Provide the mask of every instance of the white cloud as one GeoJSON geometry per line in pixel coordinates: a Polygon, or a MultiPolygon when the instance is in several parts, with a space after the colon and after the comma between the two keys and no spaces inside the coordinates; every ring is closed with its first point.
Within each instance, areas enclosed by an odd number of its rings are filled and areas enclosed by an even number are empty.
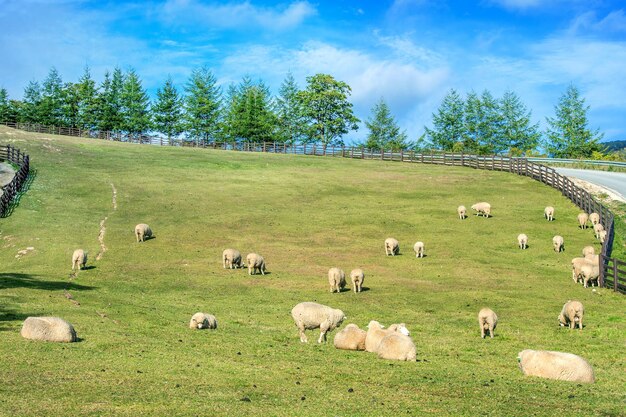
{"type": "Polygon", "coordinates": [[[548,1],[540,0],[491,0],[491,4],[492,3],[502,6],[508,9],[527,9],[545,5],[548,1]]]}
{"type": "Polygon", "coordinates": [[[626,15],[622,9],[609,12],[603,19],[598,19],[597,14],[593,10],[579,15],[570,23],[569,34],[594,32],[602,35],[618,33],[626,33],[626,15]]]}

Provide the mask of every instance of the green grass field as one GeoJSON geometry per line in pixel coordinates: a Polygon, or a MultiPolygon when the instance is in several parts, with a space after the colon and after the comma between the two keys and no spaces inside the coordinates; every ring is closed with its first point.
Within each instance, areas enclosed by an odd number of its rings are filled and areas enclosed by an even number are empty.
{"type": "Polygon", "coordinates": [[[526,415],[623,416],[626,402],[626,298],[607,289],[587,290],[571,281],[570,262],[588,243],[600,250],[591,230],[577,230],[577,208],[558,192],[528,178],[505,173],[414,164],[142,146],[26,133],[0,127],[0,144],[10,143],[30,154],[36,177],[11,216],[0,221],[0,415],[213,416],[260,415],[264,416],[465,415],[522,416],[526,415]],[[313,344],[318,332],[309,333],[310,344],[301,344],[289,310],[300,301],[315,301],[344,310],[349,322],[364,327],[372,318],[386,324],[405,321],[417,346],[418,362],[381,361],[371,353],[335,350],[332,332],[326,345],[313,344]],[[568,351],[585,357],[595,369],[596,384],[586,385],[524,377],[517,366],[517,353],[526,348],[568,351]],[[23,320],[30,315],[55,315],[72,322],[81,340],[76,344],[57,344],[24,340],[19,333],[23,320]],[[269,275],[252,277],[242,270],[222,270],[221,251],[228,247],[264,255],[269,275]],[[326,272],[333,266],[364,269],[366,292],[329,294],[326,272]],[[585,306],[585,329],[581,332],[558,328],[557,316],[567,299],[579,299],[585,306]],[[495,339],[481,340],[476,315],[482,306],[490,306],[500,317],[495,339]],[[455,207],[485,200],[493,205],[493,218],[457,219],[455,207]],[[217,331],[190,331],[188,321],[197,310],[214,314],[220,323],[217,331]],[[80,246],[89,252],[88,268],[70,280],[72,251],[80,246]],[[143,222],[150,224],[156,237],[142,244],[135,243],[133,225],[143,222]],[[385,257],[382,241],[391,235],[400,241],[401,256],[385,257]],[[554,254],[550,243],[554,234],[564,235],[566,252],[554,254]],[[416,240],[425,241],[427,258],[416,259],[411,248],[416,240]],[[556,222],[545,222],[542,211],[546,205],[556,206],[556,222]],[[529,250],[518,250],[516,236],[523,231],[529,236],[529,250]],[[98,262],[100,224],[105,217],[104,254],[98,262]],[[17,257],[19,249],[35,248],[17,257]]]}

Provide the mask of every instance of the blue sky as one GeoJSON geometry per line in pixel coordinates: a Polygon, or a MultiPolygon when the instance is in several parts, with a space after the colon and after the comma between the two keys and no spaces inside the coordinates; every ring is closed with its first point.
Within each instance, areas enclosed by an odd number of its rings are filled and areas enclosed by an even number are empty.
{"type": "MultiPolygon", "coordinates": [[[[356,115],[363,120],[369,117],[372,107],[382,96],[412,141],[421,134],[451,87],[462,93],[487,89],[499,98],[507,89],[516,92],[531,111],[533,119],[545,127],[545,118],[554,116],[554,107],[570,82],[578,87],[590,108],[590,127],[605,133],[605,140],[626,139],[626,4],[619,0],[493,0],[461,1],[436,0],[324,1],[221,1],[175,0],[153,2],[65,0],[0,0],[0,85],[7,89],[11,98],[21,98],[28,80],[43,80],[54,65],[66,81],[77,81],[87,64],[95,80],[101,81],[105,70],[135,68],[151,96],[170,74],[180,91],[193,68],[208,65],[224,87],[246,75],[264,81],[275,93],[289,70],[303,88],[306,77],[322,71],[350,84],[356,115]]],[[[351,139],[362,140],[367,132],[363,126],[351,139]]]]}

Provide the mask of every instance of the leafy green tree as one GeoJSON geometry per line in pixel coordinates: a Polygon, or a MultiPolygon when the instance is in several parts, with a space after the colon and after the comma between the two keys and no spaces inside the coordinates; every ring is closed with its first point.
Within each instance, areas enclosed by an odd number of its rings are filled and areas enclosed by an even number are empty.
{"type": "Polygon", "coordinates": [[[444,98],[436,114],[432,114],[433,120],[433,129],[425,128],[426,135],[434,148],[449,151],[453,150],[455,144],[463,144],[465,128],[464,122],[465,118],[464,115],[465,105],[462,99],[456,90],[451,89],[444,98]]]}
{"type": "Polygon", "coordinates": [[[152,113],[154,122],[154,126],[157,132],[167,135],[168,140],[178,135],[183,132],[182,117],[182,99],[174,85],[171,77],[168,77],[162,89],[157,89],[157,99],[152,108],[152,113]]]}
{"type": "Polygon", "coordinates": [[[56,68],[52,67],[50,70],[48,75],[42,84],[42,97],[40,106],[41,110],[41,119],[40,123],[50,126],[64,126],[63,113],[63,83],[61,77],[56,68]]]}
{"type": "Polygon", "coordinates": [[[189,138],[197,141],[200,140],[206,142],[219,136],[220,130],[221,104],[221,90],[217,85],[216,79],[212,72],[206,67],[202,67],[193,71],[185,87],[186,95],[184,101],[186,114],[186,130],[189,138]]]}
{"type": "Polygon", "coordinates": [[[546,118],[548,125],[546,132],[546,138],[545,147],[549,154],[557,158],[586,158],[591,157],[594,151],[601,151],[602,148],[599,142],[603,137],[599,130],[591,131],[588,127],[587,113],[590,107],[585,105],[585,101],[576,87],[570,84],[566,91],[561,97],[557,106],[555,106],[555,118],[546,118]]]}
{"type": "Polygon", "coordinates": [[[10,119],[11,113],[11,108],[8,96],[8,91],[4,88],[0,88],[0,123],[14,121],[10,119]]]}
{"type": "Polygon", "coordinates": [[[41,85],[36,81],[30,81],[25,88],[22,104],[20,111],[20,121],[27,123],[42,123],[41,106],[42,98],[41,85]]]}
{"type": "Polygon", "coordinates": [[[116,67],[111,75],[107,70],[100,88],[100,92],[97,97],[98,130],[102,131],[120,131],[122,124],[122,111],[121,96],[124,80],[122,71],[116,67]]]}
{"type": "Polygon", "coordinates": [[[342,135],[347,133],[351,130],[358,130],[359,119],[353,114],[352,105],[347,99],[351,92],[351,88],[344,82],[335,80],[331,75],[321,74],[307,77],[307,85],[306,89],[297,93],[298,100],[302,108],[308,126],[307,133],[308,140],[321,142],[325,148],[328,144],[342,143],[340,139],[342,135]]]}
{"type": "Polygon", "coordinates": [[[302,107],[297,95],[300,90],[292,74],[288,73],[279,90],[279,94],[276,100],[276,105],[277,127],[276,137],[278,141],[292,144],[304,138],[306,130],[306,124],[303,115],[302,107]]]}
{"type": "Polygon", "coordinates": [[[372,117],[365,122],[369,132],[364,146],[369,149],[388,149],[399,150],[408,148],[407,139],[407,134],[403,131],[401,132],[386,102],[381,98],[372,109],[372,117]]]}
{"type": "Polygon", "coordinates": [[[513,156],[518,156],[533,152],[538,147],[541,136],[538,123],[531,124],[531,113],[521,101],[519,97],[512,91],[506,91],[500,101],[500,109],[502,120],[502,127],[499,133],[505,149],[508,149],[509,154],[513,156]]]}
{"type": "Polygon", "coordinates": [[[82,129],[94,129],[98,124],[98,107],[96,83],[91,77],[90,69],[86,65],[83,74],[76,85],[76,87],[78,98],[78,116],[77,125],[82,129]]]}
{"type": "Polygon", "coordinates": [[[79,127],[79,117],[80,99],[78,85],[70,82],[71,83],[66,83],[61,91],[62,115],[63,120],[62,125],[65,126],[75,128],[79,127]]]}
{"type": "Polygon", "coordinates": [[[237,88],[229,88],[227,102],[228,100],[228,107],[226,111],[225,119],[227,123],[224,128],[226,130],[229,140],[243,140],[255,142],[273,141],[275,137],[274,133],[276,124],[276,117],[273,111],[273,103],[267,86],[261,81],[255,84],[251,82],[249,78],[245,77],[237,88]]]}
{"type": "Polygon", "coordinates": [[[122,126],[122,130],[126,132],[132,137],[137,138],[150,129],[151,125],[150,102],[146,92],[143,88],[141,81],[135,71],[131,68],[126,75],[124,81],[121,94],[122,126]]]}

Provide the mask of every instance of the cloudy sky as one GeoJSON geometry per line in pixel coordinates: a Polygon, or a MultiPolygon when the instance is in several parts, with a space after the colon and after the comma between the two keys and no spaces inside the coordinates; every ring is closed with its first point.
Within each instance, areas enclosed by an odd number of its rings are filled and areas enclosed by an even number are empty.
{"type": "MultiPolygon", "coordinates": [[[[621,0],[379,0],[289,1],[244,0],[222,1],[176,0],[147,2],[133,1],[43,0],[0,0],[0,86],[7,88],[11,98],[22,98],[24,88],[30,80],[43,80],[54,65],[65,81],[77,81],[87,64],[99,83],[106,69],[136,69],[151,97],[170,74],[180,91],[193,68],[208,65],[224,87],[246,75],[264,81],[275,93],[289,71],[304,88],[306,77],[322,71],[350,84],[356,115],[365,120],[376,101],[383,97],[412,141],[422,133],[447,92],[453,88],[462,93],[487,89],[499,97],[507,90],[514,90],[531,111],[534,120],[545,126],[545,118],[553,116],[555,104],[570,83],[578,87],[590,108],[590,127],[605,133],[605,140],[626,139],[626,4],[621,0]]],[[[362,140],[367,132],[363,127],[350,139],[362,140]]]]}

